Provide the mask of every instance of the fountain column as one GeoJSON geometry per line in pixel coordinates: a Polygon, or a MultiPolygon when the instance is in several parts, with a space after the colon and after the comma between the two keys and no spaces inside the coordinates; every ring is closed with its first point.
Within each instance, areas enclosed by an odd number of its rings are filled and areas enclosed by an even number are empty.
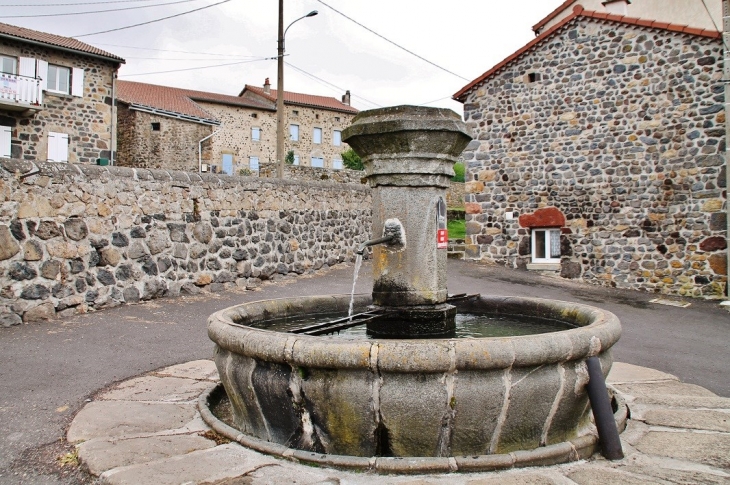
{"type": "Polygon", "coordinates": [[[372,237],[383,236],[386,221],[398,220],[403,227],[405,236],[398,244],[373,246],[373,301],[376,306],[386,309],[393,317],[368,326],[368,332],[385,337],[410,337],[444,335],[453,332],[455,309],[446,303],[446,191],[454,174],[453,166],[471,139],[461,118],[454,112],[447,109],[410,106],[399,106],[360,112],[343,134],[343,139],[362,157],[368,182],[372,188],[373,214],[372,237]]]}

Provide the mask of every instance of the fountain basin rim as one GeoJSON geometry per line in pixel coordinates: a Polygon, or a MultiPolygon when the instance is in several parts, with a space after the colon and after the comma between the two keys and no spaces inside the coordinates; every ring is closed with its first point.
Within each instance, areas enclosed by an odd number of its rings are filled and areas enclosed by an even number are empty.
{"type": "MultiPolygon", "coordinates": [[[[454,370],[484,370],[534,366],[584,359],[598,354],[618,341],[621,331],[619,320],[613,313],[587,305],[535,298],[492,296],[479,296],[478,305],[495,313],[513,316],[539,316],[584,325],[577,328],[550,333],[510,337],[407,339],[347,339],[286,333],[254,328],[236,322],[293,315],[305,312],[322,313],[347,310],[350,294],[312,296],[263,300],[241,304],[214,313],[208,320],[208,336],[221,348],[245,356],[272,362],[306,368],[341,369],[368,369],[382,372],[417,373],[436,373],[454,370]]],[[[355,297],[355,307],[363,308],[372,302],[371,296],[362,294],[355,297]]]]}
{"type": "MultiPolygon", "coordinates": [[[[598,438],[592,425],[590,433],[582,435],[567,441],[529,450],[524,450],[501,454],[440,457],[364,457],[316,453],[288,447],[247,435],[227,424],[214,415],[210,407],[225,391],[222,382],[211,385],[198,399],[197,407],[204,422],[220,435],[247,448],[293,461],[344,469],[367,471],[384,474],[391,473],[402,473],[406,474],[423,473],[480,472],[532,466],[547,466],[590,458],[598,449],[598,438]]],[[[625,400],[618,393],[613,392],[616,406],[614,417],[618,429],[621,433],[626,427],[629,416],[629,410],[625,400]]]]}

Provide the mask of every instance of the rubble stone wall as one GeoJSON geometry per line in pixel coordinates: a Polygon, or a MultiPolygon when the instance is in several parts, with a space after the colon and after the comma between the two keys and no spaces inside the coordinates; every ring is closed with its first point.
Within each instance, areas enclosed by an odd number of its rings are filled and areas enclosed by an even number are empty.
{"type": "Polygon", "coordinates": [[[721,297],[726,284],[725,129],[721,40],[584,19],[570,25],[490,77],[466,96],[463,115],[475,138],[462,155],[466,166],[467,258],[489,261],[513,267],[525,267],[531,260],[531,228],[540,226],[541,217],[532,217],[539,209],[555,209],[543,227],[553,227],[561,219],[560,275],[592,283],[678,295],[721,297]]]}
{"type": "MultiPolygon", "coordinates": [[[[342,183],[349,183],[360,184],[365,175],[364,171],[357,170],[324,168],[290,165],[286,164],[284,167],[284,178],[289,179],[311,181],[332,181],[342,183]]],[[[271,163],[269,164],[261,164],[259,174],[260,177],[276,177],[276,164],[271,163]]]]}
{"type": "Polygon", "coordinates": [[[0,159],[0,327],[173,295],[199,293],[201,286],[216,290],[234,286],[248,286],[277,275],[300,274],[354,259],[354,248],[368,237],[371,224],[370,190],[366,185],[325,182],[306,182],[169,171],[52,163],[36,164],[18,160],[0,159]]]}

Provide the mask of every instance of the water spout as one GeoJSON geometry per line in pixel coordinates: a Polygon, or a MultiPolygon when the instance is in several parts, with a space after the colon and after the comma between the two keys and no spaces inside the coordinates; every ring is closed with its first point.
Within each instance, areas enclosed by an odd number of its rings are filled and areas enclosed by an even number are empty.
{"type": "Polygon", "coordinates": [[[405,245],[405,233],[401,222],[397,219],[389,219],[384,222],[383,237],[372,239],[361,244],[356,251],[356,255],[363,255],[366,248],[372,246],[380,244],[386,244],[389,246],[398,246],[398,249],[402,249],[405,245]]]}

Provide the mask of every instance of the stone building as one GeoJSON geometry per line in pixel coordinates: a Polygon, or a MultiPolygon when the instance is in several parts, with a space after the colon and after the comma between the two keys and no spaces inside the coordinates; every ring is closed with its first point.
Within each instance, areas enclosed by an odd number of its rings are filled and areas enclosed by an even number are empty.
{"type": "Polygon", "coordinates": [[[722,26],[722,0],[579,0],[566,0],[538,23],[533,26],[533,31],[538,35],[550,29],[572,14],[574,7],[579,5],[586,10],[599,12],[606,11],[612,14],[627,16],[633,18],[649,19],[659,22],[681,25],[685,25],[695,28],[711,30],[718,30],[718,26],[722,26]]]}
{"type": "MultiPolygon", "coordinates": [[[[209,167],[218,172],[232,174],[257,172],[262,165],[275,163],[276,141],[276,120],[275,91],[247,86],[238,97],[127,81],[118,81],[118,151],[118,165],[133,167],[160,168],[196,171],[209,167]]],[[[288,119],[292,125],[299,124],[298,141],[287,141],[287,150],[295,151],[295,164],[341,169],[343,165],[339,154],[347,149],[339,135],[358,111],[334,98],[285,92],[288,119]]]]}
{"type": "Polygon", "coordinates": [[[464,104],[464,117],[475,138],[462,155],[466,165],[467,257],[515,267],[559,272],[563,277],[581,279],[593,283],[679,295],[722,296],[726,283],[725,152],[721,36],[719,32],[585,10],[578,5],[573,12],[455,94],[454,98],[464,104]]]}
{"type": "Polygon", "coordinates": [[[78,40],[0,23],[0,157],[75,163],[97,163],[97,159],[109,159],[113,156],[114,130],[113,102],[115,78],[123,59],[78,40]]]}
{"type": "MultiPolygon", "coordinates": [[[[294,151],[295,165],[339,169],[343,169],[341,154],[349,148],[341,139],[341,133],[351,122],[358,110],[350,106],[350,91],[346,92],[341,102],[334,98],[284,91],[284,99],[286,131],[285,142],[285,152],[294,151]]],[[[275,108],[277,91],[271,88],[268,77],[262,88],[246,85],[239,96],[269,104],[275,108]]],[[[274,127],[274,154],[275,152],[275,125],[274,127]]]]}

